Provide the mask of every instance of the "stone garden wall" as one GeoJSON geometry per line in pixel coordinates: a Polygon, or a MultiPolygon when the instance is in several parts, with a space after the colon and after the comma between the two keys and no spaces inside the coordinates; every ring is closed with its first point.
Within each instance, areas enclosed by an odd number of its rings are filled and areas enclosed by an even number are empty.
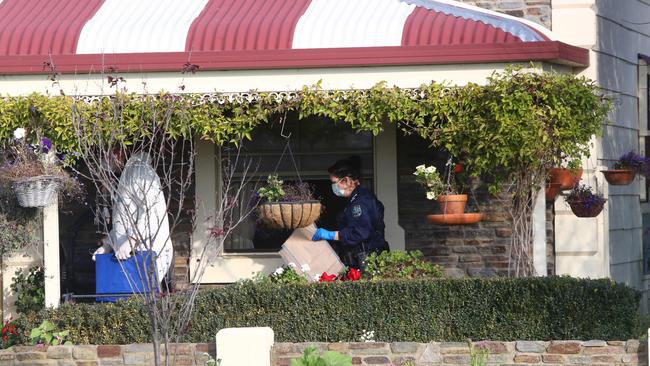
{"type": "MultiPolygon", "coordinates": [[[[646,365],[647,356],[644,345],[640,346],[637,340],[607,342],[603,341],[499,342],[480,342],[491,351],[488,360],[488,365],[515,366],[538,365],[540,366],[579,365],[605,366],[646,365]]],[[[452,366],[469,364],[469,349],[467,343],[412,343],[408,342],[396,343],[276,343],[272,352],[272,366],[288,366],[293,358],[299,357],[305,348],[311,346],[323,350],[333,350],[352,356],[354,365],[401,365],[411,360],[418,366],[452,366]]],[[[152,365],[153,353],[151,344],[128,345],[17,347],[0,351],[0,366],[38,365],[61,366],[81,366],[126,365],[137,366],[152,365]]],[[[215,357],[215,344],[180,344],[175,347],[177,356],[176,365],[182,366],[193,365],[205,365],[210,356],[215,357]]]]}
{"type": "MultiPolygon", "coordinates": [[[[536,342],[482,342],[490,351],[488,358],[488,365],[513,366],[540,365],[538,366],[580,365],[601,366],[646,365],[645,349],[639,350],[639,341],[632,340],[625,342],[590,341],[586,342],[570,341],[536,342]]],[[[469,348],[467,343],[453,343],[343,343],[315,343],[311,345],[323,350],[333,350],[353,356],[353,365],[402,365],[410,361],[419,366],[453,366],[470,364],[469,348]]],[[[308,344],[279,343],[274,346],[272,366],[289,366],[291,359],[297,357],[308,344]]]]}

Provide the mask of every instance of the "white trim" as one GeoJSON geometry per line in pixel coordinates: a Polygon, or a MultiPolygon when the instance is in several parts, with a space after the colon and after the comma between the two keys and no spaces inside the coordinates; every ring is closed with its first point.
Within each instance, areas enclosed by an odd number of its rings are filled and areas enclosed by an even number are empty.
{"type": "Polygon", "coordinates": [[[547,276],[548,272],[547,267],[547,247],[546,224],[546,202],[545,189],[541,188],[538,193],[533,208],[533,260],[535,275],[543,277],[547,276]]]}
{"type": "Polygon", "coordinates": [[[45,308],[58,308],[60,304],[61,293],[60,282],[61,273],[60,270],[59,237],[58,203],[56,199],[53,203],[42,209],[43,221],[43,240],[44,246],[43,250],[44,274],[45,308]]]}

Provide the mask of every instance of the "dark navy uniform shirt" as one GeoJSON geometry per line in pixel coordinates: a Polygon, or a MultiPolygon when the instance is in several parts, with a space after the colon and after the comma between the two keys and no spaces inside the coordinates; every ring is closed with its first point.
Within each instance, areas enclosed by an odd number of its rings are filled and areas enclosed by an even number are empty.
{"type": "Polygon", "coordinates": [[[375,195],[365,188],[358,186],[353,192],[344,211],[337,216],[337,221],[340,243],[347,247],[355,247],[363,245],[363,250],[367,252],[378,250],[388,249],[388,245],[385,240],[384,207],[382,203],[377,199],[375,195]]]}

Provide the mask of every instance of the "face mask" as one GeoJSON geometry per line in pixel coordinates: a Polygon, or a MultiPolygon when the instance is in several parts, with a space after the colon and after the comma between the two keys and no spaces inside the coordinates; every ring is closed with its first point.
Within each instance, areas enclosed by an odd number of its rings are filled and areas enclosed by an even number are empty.
{"type": "Polygon", "coordinates": [[[344,197],[344,193],[343,189],[340,188],[337,183],[332,183],[332,190],[335,195],[339,197],[344,197]]]}

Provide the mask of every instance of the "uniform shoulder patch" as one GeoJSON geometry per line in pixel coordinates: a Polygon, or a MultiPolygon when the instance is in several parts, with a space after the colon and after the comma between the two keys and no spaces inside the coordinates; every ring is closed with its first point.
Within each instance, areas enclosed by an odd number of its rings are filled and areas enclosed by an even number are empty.
{"type": "Polygon", "coordinates": [[[354,218],[360,217],[363,213],[363,211],[361,205],[358,204],[353,206],[351,211],[354,218]]]}

